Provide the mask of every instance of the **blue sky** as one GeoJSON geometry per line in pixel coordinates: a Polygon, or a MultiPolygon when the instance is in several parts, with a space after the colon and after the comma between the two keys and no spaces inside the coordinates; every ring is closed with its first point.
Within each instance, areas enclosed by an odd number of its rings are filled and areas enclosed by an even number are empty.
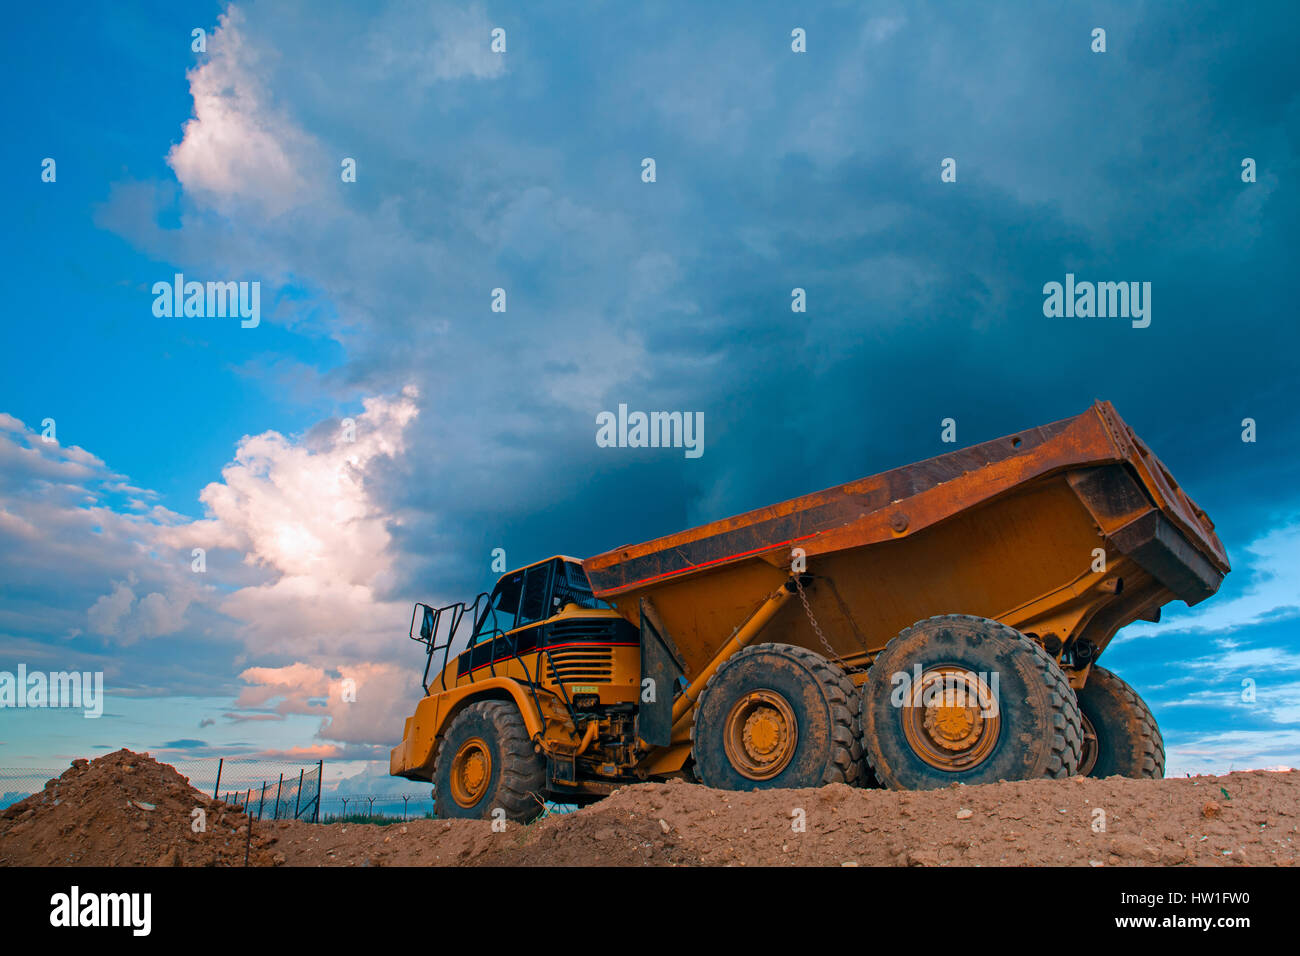
{"type": "Polygon", "coordinates": [[[1294,269],[1300,76],[1296,11],[1291,4],[825,4],[791,14],[782,4],[672,6],[275,3],[50,5],[25,10],[4,37],[7,211],[0,504],[0,668],[103,669],[109,697],[104,718],[0,713],[0,764],[55,765],[102,745],[196,754],[301,752],[359,761],[385,755],[413,702],[418,656],[403,636],[411,602],[467,596],[488,585],[493,547],[517,565],[551,553],[592,554],[940,453],[939,420],[953,416],[963,445],[1078,413],[1097,398],[1110,399],[1216,522],[1235,567],[1215,599],[1123,633],[1104,660],[1148,697],[1167,736],[1171,773],[1300,763],[1300,486],[1294,269]],[[618,406],[704,411],[706,454],[596,448],[593,416],[618,406]],[[1152,323],[1043,317],[1041,286],[1070,272],[1083,279],[1152,282],[1152,323]],[[261,282],[262,322],[153,316],[151,286],[179,271],[194,280],[261,282]],[[358,703],[344,710],[332,702],[341,678],[358,681],[358,703]],[[790,313],[791,288],[807,289],[808,313],[790,313]],[[940,182],[942,158],[957,159],[957,182],[940,182]],[[341,419],[358,422],[357,442],[339,441],[341,419]],[[790,51],[792,28],[807,30],[807,53],[790,51]],[[1244,417],[1258,422],[1258,442],[1240,441],[1244,417]],[[642,158],[656,159],[657,182],[641,181],[642,158]],[[206,549],[207,572],[191,571],[192,548],[206,549]],[[507,289],[507,312],[489,310],[496,287],[507,289]],[[340,180],[343,158],[356,159],[357,182],[340,180]],[[507,31],[504,55],[488,49],[496,27],[507,31]],[[55,419],[57,444],[39,440],[44,419],[55,419]],[[56,159],[57,181],[41,182],[43,158],[56,159]],[[1089,49],[1097,26],[1107,29],[1106,53],[1089,49]],[[191,51],[192,29],[206,30],[207,52],[191,51]],[[1242,158],[1256,160],[1256,182],[1241,181],[1242,158]]]}

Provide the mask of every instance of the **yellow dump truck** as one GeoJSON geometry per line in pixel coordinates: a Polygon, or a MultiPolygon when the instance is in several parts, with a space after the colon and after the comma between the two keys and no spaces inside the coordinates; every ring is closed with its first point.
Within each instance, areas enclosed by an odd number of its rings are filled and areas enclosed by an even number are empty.
{"type": "Polygon", "coordinates": [[[815,786],[834,782],[907,789],[1078,774],[1161,777],[1165,750],[1155,719],[1131,687],[1096,662],[1118,629],[1136,620],[1158,621],[1162,605],[1177,598],[1192,606],[1215,593],[1230,565],[1212,523],[1106,401],[1074,417],[638,545],[620,547],[583,561],[558,555],[508,573],[472,603],[415,607],[410,635],[425,645],[424,694],[391,756],[391,774],[433,782],[438,816],[532,819],[547,800],[583,804],[627,783],[681,776],[729,789],[815,786]]]}

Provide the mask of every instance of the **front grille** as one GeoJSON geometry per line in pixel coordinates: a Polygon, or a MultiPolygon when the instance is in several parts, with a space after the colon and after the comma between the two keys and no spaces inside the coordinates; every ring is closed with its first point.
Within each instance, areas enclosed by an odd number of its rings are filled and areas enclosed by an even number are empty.
{"type": "Polygon", "coordinates": [[[551,681],[563,683],[598,683],[611,681],[613,669],[613,649],[609,647],[592,647],[590,648],[566,649],[551,652],[543,657],[547,660],[547,675],[551,681]]]}

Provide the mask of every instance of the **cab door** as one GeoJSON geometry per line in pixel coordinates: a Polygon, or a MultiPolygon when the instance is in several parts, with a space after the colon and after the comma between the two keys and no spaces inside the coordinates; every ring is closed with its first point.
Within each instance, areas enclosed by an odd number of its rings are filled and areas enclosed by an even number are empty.
{"type": "Polygon", "coordinates": [[[555,561],[548,561],[504,576],[497,584],[477,625],[469,647],[459,658],[458,680],[472,681],[487,676],[506,676],[525,681],[536,681],[534,659],[543,625],[549,615],[551,589],[553,585],[555,561]]]}

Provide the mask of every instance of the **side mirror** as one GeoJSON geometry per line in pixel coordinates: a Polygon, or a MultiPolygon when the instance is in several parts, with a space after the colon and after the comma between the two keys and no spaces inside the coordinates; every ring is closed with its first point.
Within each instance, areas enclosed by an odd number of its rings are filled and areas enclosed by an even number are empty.
{"type": "Polygon", "coordinates": [[[421,638],[427,641],[432,638],[434,626],[434,614],[433,609],[428,606],[424,606],[423,611],[424,611],[420,631],[421,638]]]}

